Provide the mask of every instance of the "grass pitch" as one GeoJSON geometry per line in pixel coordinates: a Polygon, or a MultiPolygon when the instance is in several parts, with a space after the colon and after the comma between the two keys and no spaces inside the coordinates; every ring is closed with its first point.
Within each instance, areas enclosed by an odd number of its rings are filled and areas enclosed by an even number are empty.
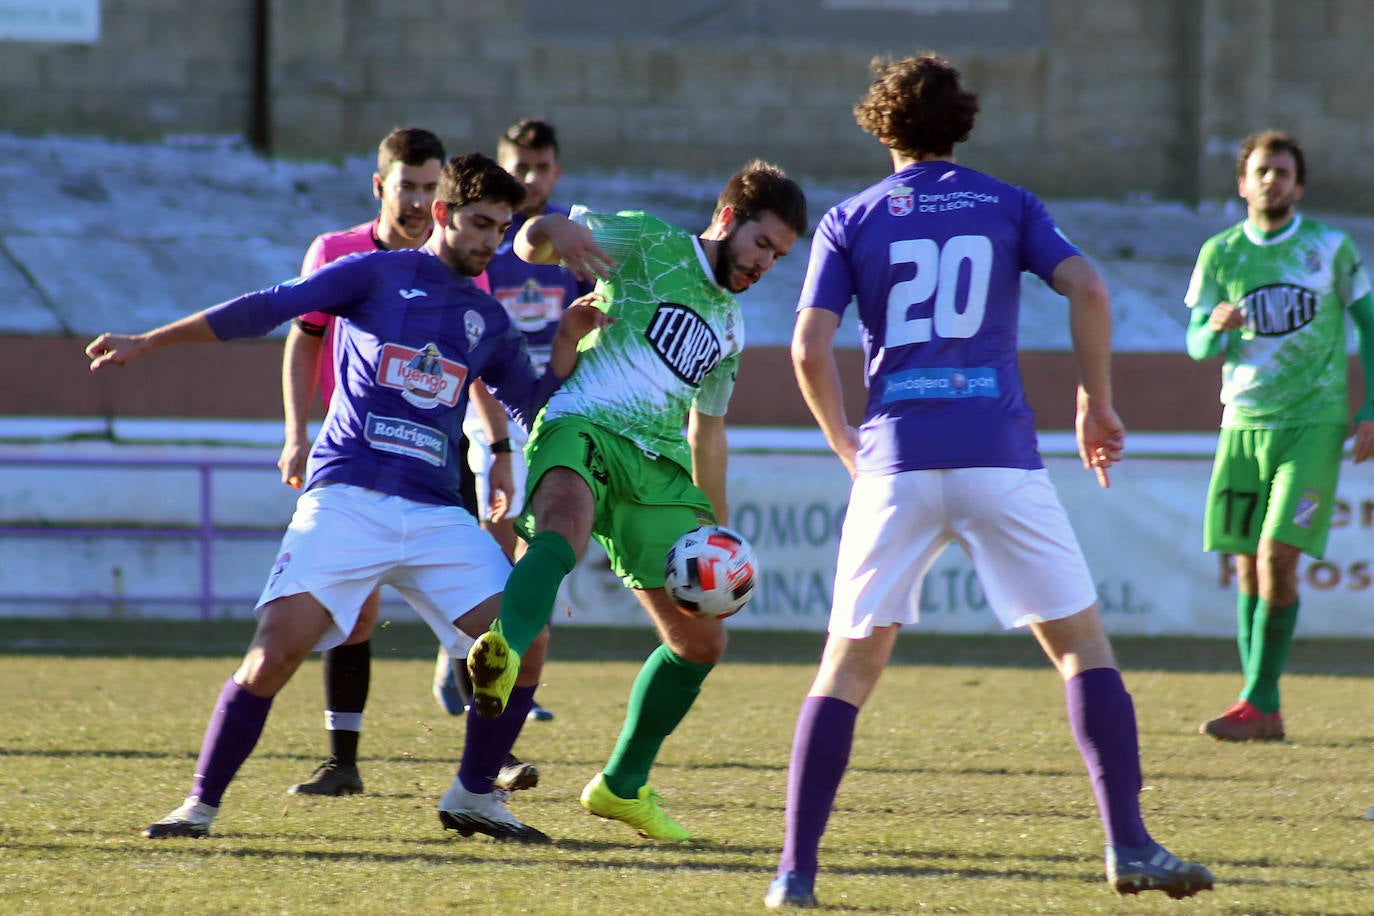
{"type": "MultiPolygon", "coordinates": [[[[310,661],[277,700],[262,741],[229,790],[211,839],[149,842],[138,831],[179,803],[188,787],[208,710],[252,633],[248,623],[0,621],[0,912],[722,914],[758,912],[780,845],[792,724],[822,644],[820,634],[734,633],[730,659],[713,673],[695,710],[666,745],[652,779],[672,814],[698,838],[682,848],[642,843],[626,826],[585,816],[576,796],[611,751],[635,669],[652,644],[647,632],[558,628],[540,699],[558,718],[528,726],[516,750],[544,772],[540,787],[512,798],[515,813],[555,838],[551,847],[514,846],[442,831],[434,811],[461,750],[462,722],[444,714],[429,695],[433,640],[419,625],[397,624],[379,632],[360,763],[367,794],[336,800],[286,795],[325,755],[319,661],[310,661]]],[[[817,892],[825,911],[864,913],[1374,913],[1374,823],[1360,817],[1374,802],[1374,643],[1298,640],[1284,685],[1287,742],[1222,746],[1196,734],[1197,723],[1227,706],[1239,685],[1232,646],[1224,640],[1119,639],[1116,646],[1138,709],[1146,784],[1142,800],[1151,829],[1172,851],[1210,866],[1218,889],[1179,903],[1157,894],[1119,899],[1102,881],[1100,823],[1065,720],[1061,687],[1029,636],[957,638],[910,633],[899,641],[898,658],[861,717],[854,755],[824,842],[817,892]]]]}

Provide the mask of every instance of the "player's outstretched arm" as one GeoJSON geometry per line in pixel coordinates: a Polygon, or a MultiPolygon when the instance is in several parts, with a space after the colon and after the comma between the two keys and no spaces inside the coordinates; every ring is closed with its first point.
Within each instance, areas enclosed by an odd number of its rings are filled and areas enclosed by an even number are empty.
{"type": "Polygon", "coordinates": [[[607,277],[616,266],[614,260],[596,244],[590,230],[559,213],[546,213],[527,222],[522,226],[513,243],[514,250],[521,259],[534,264],[562,264],[581,281],[591,283],[607,277]]]}
{"type": "Polygon", "coordinates": [[[1076,435],[1080,456],[1085,468],[1094,470],[1101,487],[1109,487],[1107,469],[1120,460],[1124,446],[1124,426],[1113,408],[1110,369],[1111,347],[1111,319],[1109,294],[1101,276],[1086,258],[1077,255],[1065,259],[1056,267],[1052,276],[1052,287],[1069,301],[1071,335],[1080,378],[1076,408],[1076,435]]]}
{"type": "Polygon", "coordinates": [[[795,374],[802,396],[831,448],[840,459],[852,477],[854,473],[858,444],[858,433],[847,423],[843,398],[843,391],[833,347],[834,337],[839,326],[840,316],[826,309],[810,307],[802,309],[798,314],[791,346],[791,355],[795,374]]]}
{"type": "Polygon", "coordinates": [[[220,340],[211,327],[203,312],[199,312],[142,334],[131,335],[102,334],[86,346],[86,355],[91,359],[90,370],[95,371],[112,366],[123,366],[157,349],[167,346],[203,342],[214,342],[220,340]]]}

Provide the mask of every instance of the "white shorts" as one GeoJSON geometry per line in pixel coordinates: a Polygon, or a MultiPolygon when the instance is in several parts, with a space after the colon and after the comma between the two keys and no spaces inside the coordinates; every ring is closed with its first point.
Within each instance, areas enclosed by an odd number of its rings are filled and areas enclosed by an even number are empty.
{"type": "Polygon", "coordinates": [[[959,543],[968,555],[988,601],[1005,629],[1062,618],[1086,609],[1097,601],[1096,591],[1080,547],[1045,469],[970,468],[908,472],[878,477],[861,477],[854,482],[841,537],[829,633],[846,638],[865,638],[880,626],[917,623],[923,578],[949,543],[959,543]]]}
{"type": "MultiPolygon", "coordinates": [[[[493,458],[490,448],[490,442],[484,427],[473,410],[469,409],[464,419],[463,432],[469,441],[468,464],[474,475],[477,507],[485,517],[490,496],[489,473],[493,458]]],[[[527,477],[527,468],[523,449],[529,437],[524,429],[512,422],[508,434],[512,448],[511,465],[515,487],[504,519],[512,519],[522,511],[527,477]]]]}
{"type": "Polygon", "coordinates": [[[258,609],[278,598],[308,592],[325,606],[335,624],[315,648],[326,649],[340,644],[355,627],[363,601],[380,585],[391,585],[432,629],[443,647],[460,655],[465,644],[453,621],[504,589],[511,565],[491,535],[480,528],[473,516],[461,507],[427,504],[347,484],[332,483],[310,489],[299,497],[294,515],[282,539],[278,557],[257,604],[258,609]]]}

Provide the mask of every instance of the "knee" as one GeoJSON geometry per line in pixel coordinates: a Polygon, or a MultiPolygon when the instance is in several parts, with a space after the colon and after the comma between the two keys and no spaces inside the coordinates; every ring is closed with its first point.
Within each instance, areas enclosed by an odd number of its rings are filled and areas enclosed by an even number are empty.
{"type": "Polygon", "coordinates": [[[728,636],[724,626],[718,623],[715,627],[694,628],[690,633],[679,635],[669,642],[669,648],[683,660],[698,664],[715,665],[723,658],[728,642],[728,636]]]}
{"type": "Polygon", "coordinates": [[[293,646],[273,641],[254,644],[246,655],[234,677],[238,684],[258,696],[267,697],[275,696],[289,680],[309,653],[310,648],[293,646]]]}

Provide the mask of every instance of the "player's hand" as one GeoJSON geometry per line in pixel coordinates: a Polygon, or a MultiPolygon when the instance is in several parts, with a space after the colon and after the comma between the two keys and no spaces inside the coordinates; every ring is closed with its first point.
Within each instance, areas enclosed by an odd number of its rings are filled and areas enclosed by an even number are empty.
{"type": "Polygon", "coordinates": [[[616,262],[596,244],[588,227],[564,219],[548,227],[548,239],[563,265],[580,280],[592,284],[598,279],[605,279],[616,267],[616,262]]]}
{"type": "Polygon", "coordinates": [[[1230,303],[1222,302],[1214,307],[1209,318],[1209,328],[1216,333],[1220,333],[1240,328],[1244,323],[1244,314],[1239,307],[1230,303]]]}
{"type": "Polygon", "coordinates": [[[1374,456],[1374,421],[1363,420],[1356,422],[1355,428],[1353,452],[1353,462],[1358,464],[1374,456]]]}
{"type": "Polygon", "coordinates": [[[1078,450],[1085,469],[1093,470],[1101,487],[1110,488],[1108,468],[1120,461],[1124,450],[1124,425],[1111,405],[1094,402],[1080,390],[1075,427],[1078,450]]]}
{"type": "Polygon", "coordinates": [[[593,291],[580,296],[563,311],[559,323],[558,334],[565,337],[568,342],[575,344],[592,331],[606,326],[617,320],[608,315],[597,303],[606,303],[606,297],[600,293],[593,291]]]}
{"type": "Polygon", "coordinates": [[[486,508],[486,519],[491,522],[501,521],[506,515],[512,502],[515,487],[511,453],[507,452],[492,454],[492,461],[488,469],[488,504],[486,508]]]}
{"type": "Polygon", "coordinates": [[[277,465],[281,473],[282,482],[298,490],[302,487],[305,469],[311,445],[308,441],[302,441],[293,436],[287,438],[279,457],[277,465]]]}
{"type": "Polygon", "coordinates": [[[105,333],[93,340],[85,349],[86,355],[91,359],[90,370],[97,371],[110,365],[123,366],[142,355],[144,349],[142,336],[130,336],[105,333]]]}

